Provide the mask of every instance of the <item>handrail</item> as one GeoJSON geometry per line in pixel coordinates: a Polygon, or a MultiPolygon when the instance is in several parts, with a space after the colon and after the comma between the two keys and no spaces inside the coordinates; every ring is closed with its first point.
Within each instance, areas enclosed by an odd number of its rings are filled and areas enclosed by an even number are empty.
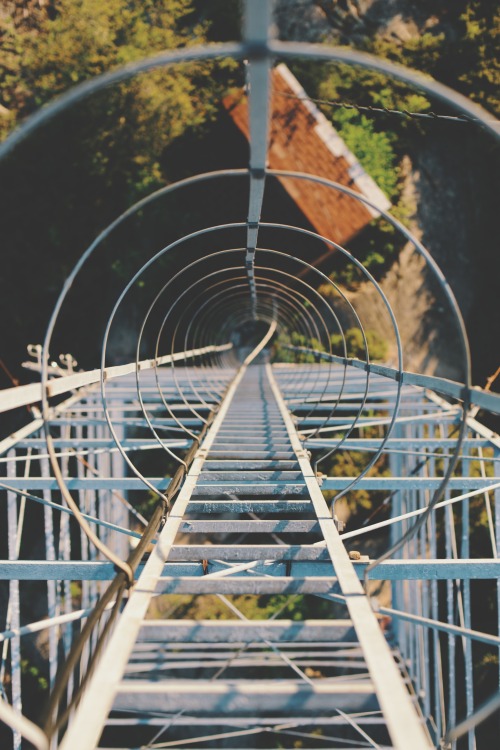
{"type": "MultiPolygon", "coordinates": [[[[26,385],[0,390],[0,413],[42,401],[42,383],[33,383],[26,385]]],[[[85,371],[58,378],[47,383],[46,389],[48,398],[53,397],[82,387],[99,383],[101,378],[101,369],[94,369],[89,371],[85,371]]],[[[157,359],[147,359],[139,362],[138,367],[141,371],[151,369],[156,366],[175,362],[209,353],[226,351],[232,348],[232,342],[223,345],[215,346],[214,345],[163,356],[157,359]]],[[[136,372],[136,362],[109,367],[102,370],[105,381],[136,372]]]]}
{"type": "Polygon", "coordinates": [[[301,346],[281,345],[285,349],[305,353],[313,354],[318,358],[349,366],[382,376],[395,381],[410,385],[422,387],[462,401],[467,394],[470,403],[495,414],[500,414],[500,395],[485,390],[478,386],[468,389],[465,384],[436,376],[431,376],[393,368],[388,366],[375,364],[354,358],[348,358],[323,352],[316,349],[301,346]]]}

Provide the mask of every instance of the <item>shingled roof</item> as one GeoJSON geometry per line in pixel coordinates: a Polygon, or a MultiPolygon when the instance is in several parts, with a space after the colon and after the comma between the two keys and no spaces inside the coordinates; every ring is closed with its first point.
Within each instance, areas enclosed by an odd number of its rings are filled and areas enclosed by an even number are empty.
{"type": "MultiPolygon", "coordinates": [[[[272,72],[272,110],[269,156],[269,168],[306,172],[327,178],[349,187],[365,196],[378,208],[386,210],[390,207],[390,202],[374,181],[365,171],[332,125],[314,103],[307,99],[307,94],[285,64],[280,64],[272,72]]],[[[342,245],[359,233],[379,212],[339,192],[308,181],[280,178],[280,182],[310,223],[319,234],[342,245]]],[[[234,122],[248,139],[249,133],[247,97],[237,93],[225,98],[224,105],[234,122]]]]}

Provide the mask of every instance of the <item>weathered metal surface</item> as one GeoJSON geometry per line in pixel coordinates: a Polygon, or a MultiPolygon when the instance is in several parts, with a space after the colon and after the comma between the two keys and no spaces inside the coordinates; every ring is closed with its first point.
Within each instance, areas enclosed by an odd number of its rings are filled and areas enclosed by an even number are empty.
{"type": "Polygon", "coordinates": [[[259,641],[266,639],[273,641],[303,642],[339,641],[356,642],[355,633],[350,622],[343,620],[309,620],[302,622],[289,620],[267,621],[227,621],[223,622],[210,620],[151,620],[143,623],[138,639],[143,643],[151,641],[159,643],[237,643],[259,641]]]}
{"type": "MultiPolygon", "coordinates": [[[[470,629],[473,580],[498,577],[500,518],[491,505],[499,496],[500,439],[460,408],[422,390],[426,387],[498,412],[499,394],[473,389],[463,323],[448,285],[425,249],[397,220],[381,211],[426,260],[454,314],[463,356],[464,384],[402,370],[389,367],[315,351],[313,356],[325,363],[275,367],[277,382],[257,366],[243,385],[240,375],[230,388],[134,589],[62,746],[69,748],[96,747],[101,726],[158,726],[165,729],[165,717],[154,715],[154,709],[174,711],[169,727],[238,726],[242,736],[281,727],[337,727],[353,733],[349,742],[386,747],[388,728],[394,747],[408,749],[441,745],[445,727],[455,723],[462,703],[470,716],[466,731],[469,750],[474,749],[474,699],[472,639],[496,648],[500,638],[470,629]],[[387,477],[358,476],[356,490],[385,493],[381,512],[390,507],[391,519],[374,518],[339,535],[321,492],[343,493],[356,477],[325,477],[320,489],[304,448],[364,452],[368,462],[382,447],[391,471],[387,477]],[[351,620],[250,622],[223,593],[314,593],[345,609],[351,620]],[[148,604],[158,589],[216,594],[237,620],[162,625],[145,620],[148,604]],[[367,563],[349,561],[343,544],[355,538],[359,552],[363,553],[362,533],[378,532],[394,543],[411,528],[404,548],[370,572],[373,579],[392,581],[392,604],[375,617],[359,583],[367,563]],[[485,515],[485,559],[470,559],[471,497],[485,515]],[[431,499],[442,483],[443,463],[454,457],[458,424],[464,429],[458,464],[441,503],[431,499]],[[277,680],[245,678],[251,666],[287,672],[277,680]],[[183,647],[157,655],[145,631],[183,647]],[[116,693],[115,707],[142,711],[139,717],[108,716],[116,693]],[[175,670],[201,670],[202,679],[173,680],[175,670]],[[412,526],[431,501],[434,509],[421,527],[412,526]],[[301,638],[316,644],[314,660],[301,644],[301,638]],[[397,647],[389,648],[380,627],[389,629],[397,647]],[[443,695],[442,672],[448,664],[448,691],[443,695]],[[438,548],[436,530],[443,528],[444,550],[438,548]],[[455,666],[463,660],[464,689],[455,666]],[[351,715],[370,706],[377,714],[351,715]],[[242,675],[225,674],[235,662],[242,675]],[[416,693],[409,698],[407,669],[416,693]],[[424,728],[424,715],[434,736],[431,741],[424,728]],[[236,648],[242,636],[255,641],[236,648]],[[348,635],[340,650],[336,639],[348,635]],[[348,679],[334,670],[348,670],[348,679]]],[[[16,408],[79,388],[78,394],[44,413],[67,484],[88,519],[99,526],[101,539],[126,557],[130,513],[137,528],[145,522],[125,497],[129,491],[165,490],[169,481],[158,467],[158,477],[130,476],[125,469],[129,455],[136,451],[186,449],[235,374],[231,344],[209,345],[161,357],[89,372],[67,374],[59,366],[48,368],[40,352],[32,371],[42,370],[42,383],[0,392],[0,410],[16,408]],[[94,385],[105,381],[102,401],[94,385]],[[210,366],[194,366],[206,355],[210,366]],[[157,364],[170,366],[157,373],[157,364]]],[[[264,0],[248,0],[243,43],[166,52],[83,84],[34,116],[0,147],[0,157],[70,104],[139,72],[175,62],[210,59],[224,54],[249,61],[250,168],[198,176],[164,188],[128,210],[100,234],[71,273],[56,306],[46,339],[49,346],[58,310],[81,265],[110,233],[139,209],[179,188],[220,177],[249,181],[247,221],[201,230],[190,236],[212,238],[223,228],[246,232],[242,277],[250,294],[250,315],[277,327],[298,313],[311,338],[324,313],[294,294],[300,277],[291,275],[286,295],[273,278],[259,277],[259,256],[273,251],[256,248],[259,225],[272,235],[277,230],[332,244],[307,230],[260,222],[265,179],[303,180],[374,207],[350,188],[310,174],[266,170],[270,65],[274,54],[359,64],[420,87],[482,122],[492,134],[498,130],[481,109],[437,83],[355,51],[275,41],[270,28],[270,4],[264,0]]],[[[54,677],[56,661],[69,646],[73,624],[88,615],[104,581],[112,577],[112,565],[96,558],[96,550],[66,516],[58,512],[59,485],[48,476],[41,418],[0,442],[8,479],[9,559],[0,568],[11,584],[5,639],[11,643],[10,664],[13,701],[20,708],[22,637],[42,626],[20,626],[18,595],[25,581],[47,581],[50,679],[54,677]],[[20,560],[25,513],[35,498],[26,491],[43,493],[46,561],[20,560]],[[70,580],[81,580],[82,610],[73,613],[70,580]]],[[[1,714],[15,728],[14,747],[20,748],[20,732],[41,748],[47,745],[31,724],[8,711],[1,714]]],[[[79,663],[82,674],[98,637],[95,632],[79,663]]],[[[7,650],[0,656],[0,678],[6,675],[7,650]]],[[[238,301],[226,315],[241,322],[238,301]]],[[[229,735],[211,733],[212,742],[229,741],[229,735]]]]}
{"type": "MultiPolygon", "coordinates": [[[[235,483],[222,481],[216,485],[200,483],[196,489],[196,496],[211,495],[266,495],[270,496],[299,495],[306,492],[305,485],[282,482],[235,483]]],[[[376,491],[408,490],[413,489],[422,491],[436,489],[442,480],[437,477],[368,477],[360,480],[355,488],[376,491]]],[[[83,478],[69,477],[66,482],[71,490],[144,490],[144,484],[140,479],[129,477],[114,479],[106,477],[87,477],[83,478]]],[[[16,489],[47,490],[57,491],[58,487],[55,478],[32,477],[24,478],[16,477],[9,479],[9,485],[16,489]]],[[[485,477],[455,477],[450,480],[449,488],[455,490],[495,489],[498,481],[485,477]]],[[[343,490],[349,485],[356,477],[333,477],[323,479],[321,486],[323,490],[343,490]]],[[[159,490],[167,489],[170,477],[147,477],[149,481],[159,490]]]]}
{"type": "Polygon", "coordinates": [[[313,687],[291,682],[268,680],[257,680],[243,684],[237,682],[189,681],[178,680],[160,684],[147,681],[132,680],[120,685],[115,704],[118,711],[137,710],[147,712],[194,711],[199,714],[252,716],[256,713],[262,715],[279,710],[285,705],[289,713],[299,712],[304,715],[330,714],[338,709],[355,712],[378,710],[378,705],[371,685],[365,681],[346,682],[341,685],[318,684],[313,687]]]}

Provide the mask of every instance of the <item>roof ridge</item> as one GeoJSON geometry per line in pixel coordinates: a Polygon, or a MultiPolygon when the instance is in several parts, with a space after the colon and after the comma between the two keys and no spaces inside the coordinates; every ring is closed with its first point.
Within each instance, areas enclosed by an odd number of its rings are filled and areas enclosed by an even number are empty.
{"type": "MultiPolygon", "coordinates": [[[[343,157],[349,165],[349,175],[362,195],[368,199],[381,210],[388,210],[391,206],[390,201],[372,177],[366,172],[354,153],[350,150],[340,134],[324,114],[309,98],[305,90],[285,63],[281,63],[272,70],[280,75],[297,96],[308,111],[318,123],[314,129],[317,135],[332,154],[337,158],[343,157]]],[[[375,217],[379,216],[379,212],[367,205],[367,210],[375,217]]]]}

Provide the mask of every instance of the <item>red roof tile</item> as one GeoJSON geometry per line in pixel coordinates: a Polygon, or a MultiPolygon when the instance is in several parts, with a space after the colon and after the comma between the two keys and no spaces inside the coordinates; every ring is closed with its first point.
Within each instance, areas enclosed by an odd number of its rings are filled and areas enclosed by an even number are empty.
{"type": "MultiPolygon", "coordinates": [[[[270,133],[269,168],[304,172],[330,179],[361,193],[379,208],[386,209],[391,205],[386,197],[373,181],[364,171],[331,124],[311,101],[296,100],[307,96],[298,82],[285,65],[281,64],[272,71],[272,115],[270,133]]],[[[344,244],[366,226],[378,213],[354,199],[330,188],[304,180],[279,178],[285,189],[317,232],[323,236],[340,244],[344,244]]],[[[224,105],[235,123],[245,136],[249,137],[247,97],[242,94],[225,97],[224,105]]]]}

